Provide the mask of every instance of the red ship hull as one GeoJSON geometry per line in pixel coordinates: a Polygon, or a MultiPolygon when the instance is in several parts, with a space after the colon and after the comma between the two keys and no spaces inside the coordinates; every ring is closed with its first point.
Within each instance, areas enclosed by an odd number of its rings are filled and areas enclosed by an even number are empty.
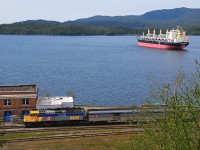
{"type": "Polygon", "coordinates": [[[151,48],[165,49],[170,50],[181,50],[185,48],[187,46],[183,45],[177,45],[179,46],[175,45],[166,45],[154,43],[150,43],[138,42],[138,46],[146,47],[151,48]]]}

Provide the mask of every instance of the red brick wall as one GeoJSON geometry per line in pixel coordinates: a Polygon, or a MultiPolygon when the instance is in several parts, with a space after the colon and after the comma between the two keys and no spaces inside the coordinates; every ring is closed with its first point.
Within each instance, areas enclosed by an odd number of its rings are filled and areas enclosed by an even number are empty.
{"type": "Polygon", "coordinates": [[[14,109],[29,108],[35,108],[36,106],[37,98],[29,98],[29,105],[22,105],[22,100],[24,99],[11,99],[11,106],[4,106],[4,100],[6,99],[0,99],[0,109],[14,109]]]}
{"type": "MultiPolygon", "coordinates": [[[[22,105],[23,98],[11,98],[11,106],[4,106],[4,100],[7,98],[1,98],[0,101],[0,118],[3,118],[4,116],[4,111],[12,111],[12,115],[18,115],[16,116],[21,117],[21,112],[24,110],[31,110],[36,108],[36,105],[38,97],[38,89],[37,85],[34,85],[36,89],[36,91],[0,91],[0,95],[16,95],[20,96],[21,95],[25,95],[23,96],[24,98],[26,94],[36,94],[36,97],[34,98],[28,98],[29,100],[29,105],[22,105]]],[[[9,97],[8,99],[10,99],[9,97]]]]}
{"type": "Polygon", "coordinates": [[[4,116],[4,111],[12,111],[12,115],[18,115],[16,116],[21,117],[21,112],[24,110],[31,110],[36,108],[37,98],[29,98],[29,105],[22,105],[22,99],[11,99],[11,106],[4,106],[4,99],[0,99],[0,118],[3,118],[4,116]]]}
{"type": "Polygon", "coordinates": [[[29,111],[33,109],[29,108],[27,109],[16,109],[2,110],[0,112],[0,118],[2,118],[3,120],[4,116],[4,111],[11,111],[12,113],[12,115],[17,115],[18,118],[21,118],[22,112],[23,110],[27,110],[25,111],[29,110],[29,111]]]}

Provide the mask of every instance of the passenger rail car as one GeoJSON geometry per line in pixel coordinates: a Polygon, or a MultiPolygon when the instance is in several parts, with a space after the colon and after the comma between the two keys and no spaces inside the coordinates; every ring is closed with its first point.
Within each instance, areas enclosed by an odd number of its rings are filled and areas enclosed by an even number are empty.
{"type": "Polygon", "coordinates": [[[137,114],[138,111],[137,110],[129,109],[100,109],[98,110],[88,110],[87,113],[88,122],[123,122],[132,121],[136,120],[136,118],[134,114],[137,114]]]}
{"type": "Polygon", "coordinates": [[[85,112],[83,108],[68,108],[70,109],[58,110],[32,110],[29,115],[25,115],[24,119],[24,123],[26,127],[43,126],[59,125],[70,124],[76,124],[80,123],[85,120],[85,112]]]}

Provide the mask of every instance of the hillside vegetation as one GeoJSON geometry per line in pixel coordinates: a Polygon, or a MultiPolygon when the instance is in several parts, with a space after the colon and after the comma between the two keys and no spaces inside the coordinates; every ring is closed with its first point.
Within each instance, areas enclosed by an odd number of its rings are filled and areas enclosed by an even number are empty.
{"type": "Polygon", "coordinates": [[[107,16],[94,16],[89,18],[74,20],[76,21],[69,21],[61,23],[62,22],[39,20],[31,20],[9,24],[4,24],[0,25],[0,34],[35,35],[125,35],[142,34],[142,32],[146,32],[148,28],[153,29],[163,29],[163,31],[167,29],[176,28],[177,25],[181,26],[185,29],[187,34],[192,35],[200,35],[200,9],[176,8],[177,9],[159,10],[151,11],[139,16],[134,15],[126,16],[113,16],[115,17],[107,16]]]}

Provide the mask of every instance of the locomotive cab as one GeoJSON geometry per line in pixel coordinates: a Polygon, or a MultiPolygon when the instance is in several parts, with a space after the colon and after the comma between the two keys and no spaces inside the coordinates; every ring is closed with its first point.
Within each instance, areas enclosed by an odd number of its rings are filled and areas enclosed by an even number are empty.
{"type": "Polygon", "coordinates": [[[30,111],[30,114],[24,116],[24,123],[26,127],[29,127],[34,125],[34,123],[39,122],[43,119],[40,117],[38,117],[39,113],[39,111],[33,110],[35,111],[30,111]]]}

